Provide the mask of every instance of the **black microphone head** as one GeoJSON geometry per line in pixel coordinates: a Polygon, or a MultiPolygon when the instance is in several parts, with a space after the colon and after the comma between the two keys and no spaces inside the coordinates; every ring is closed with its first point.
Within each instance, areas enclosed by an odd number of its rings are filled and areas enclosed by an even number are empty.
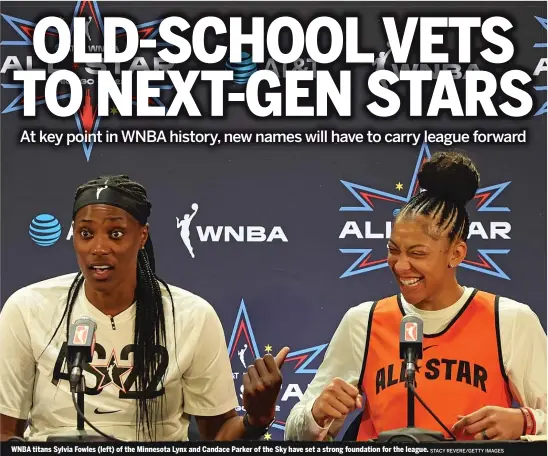
{"type": "Polygon", "coordinates": [[[84,363],[92,360],[93,356],[95,341],[95,334],[97,326],[95,321],[88,317],[83,317],[78,319],[70,326],[68,343],[67,346],[67,354],[69,360],[73,359],[76,353],[82,353],[84,363]]]}
{"type": "Polygon", "coordinates": [[[405,360],[405,354],[409,348],[413,348],[418,359],[422,359],[423,331],[423,320],[417,315],[413,315],[406,315],[402,318],[400,326],[400,358],[405,360]]]}

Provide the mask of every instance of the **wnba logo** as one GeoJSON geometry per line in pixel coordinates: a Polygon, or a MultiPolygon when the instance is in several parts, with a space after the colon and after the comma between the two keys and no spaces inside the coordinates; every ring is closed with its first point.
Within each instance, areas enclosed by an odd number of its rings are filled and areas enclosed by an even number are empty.
{"type": "MultiPolygon", "coordinates": [[[[204,243],[212,242],[215,243],[225,242],[248,243],[271,243],[277,241],[285,243],[289,242],[281,226],[266,227],[262,226],[215,226],[211,225],[205,226],[198,225],[195,228],[199,242],[204,243]]],[[[180,230],[180,236],[191,257],[195,259],[195,254],[191,239],[191,224],[199,209],[199,205],[195,201],[191,206],[192,212],[187,211],[182,218],[176,217],[176,225],[178,230],[180,230]]]]}
{"type": "Polygon", "coordinates": [[[413,342],[417,341],[418,326],[417,323],[411,322],[407,323],[405,323],[405,341],[408,341],[413,342]]]}
{"type": "Polygon", "coordinates": [[[78,345],[85,345],[88,337],[89,327],[85,325],[80,325],[76,328],[73,340],[73,344],[78,345]]]}
{"type": "Polygon", "coordinates": [[[250,54],[246,52],[241,52],[241,63],[233,63],[229,61],[226,62],[225,67],[229,70],[233,71],[233,83],[240,85],[245,85],[248,81],[252,74],[257,71],[257,65],[253,62],[250,54]]]}

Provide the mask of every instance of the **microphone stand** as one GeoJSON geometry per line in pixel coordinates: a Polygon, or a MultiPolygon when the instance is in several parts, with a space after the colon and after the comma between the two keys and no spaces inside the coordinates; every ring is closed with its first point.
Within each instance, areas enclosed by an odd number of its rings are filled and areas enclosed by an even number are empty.
{"type": "Polygon", "coordinates": [[[84,375],[81,375],[80,380],[76,388],[77,403],[79,408],[81,412],[81,415],[76,412],[77,418],[77,431],[85,431],[84,426],[84,418],[83,420],[85,403],[84,401],[85,383],[85,379],[84,375]]]}
{"type": "Polygon", "coordinates": [[[414,395],[412,387],[409,385],[413,386],[415,382],[415,373],[413,369],[408,369],[408,375],[406,379],[407,397],[407,428],[414,428],[415,410],[414,412],[415,404],[414,395]]]}
{"type": "Polygon", "coordinates": [[[429,442],[437,442],[444,441],[445,437],[442,432],[415,427],[415,396],[414,392],[415,378],[415,373],[416,367],[413,355],[413,349],[408,349],[406,356],[406,377],[405,386],[407,389],[407,427],[380,432],[376,441],[381,443],[398,442],[416,443],[429,442]]]}
{"type": "Polygon", "coordinates": [[[106,438],[100,435],[90,434],[85,430],[84,423],[84,410],[85,378],[83,374],[82,374],[79,381],[76,386],[75,391],[77,398],[77,405],[81,412],[81,415],[76,412],[77,418],[77,427],[75,431],[70,432],[63,434],[52,435],[47,438],[47,442],[65,442],[69,443],[84,442],[103,442],[108,441],[106,438]]]}

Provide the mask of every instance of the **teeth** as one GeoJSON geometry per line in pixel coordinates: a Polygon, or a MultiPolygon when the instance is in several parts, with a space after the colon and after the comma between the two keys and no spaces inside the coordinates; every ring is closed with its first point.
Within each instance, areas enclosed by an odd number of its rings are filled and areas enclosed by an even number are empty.
{"type": "Polygon", "coordinates": [[[410,286],[417,284],[421,279],[420,278],[410,279],[401,279],[400,277],[400,280],[403,285],[410,286]]]}
{"type": "Polygon", "coordinates": [[[103,270],[110,269],[110,266],[104,265],[102,266],[94,266],[93,269],[98,269],[103,270]]]}

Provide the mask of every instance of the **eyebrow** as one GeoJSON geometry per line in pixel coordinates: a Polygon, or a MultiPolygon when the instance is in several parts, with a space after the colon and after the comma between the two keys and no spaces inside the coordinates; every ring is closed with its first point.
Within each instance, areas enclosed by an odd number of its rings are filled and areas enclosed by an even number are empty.
{"type": "MultiPolygon", "coordinates": [[[[124,221],[124,217],[118,216],[113,216],[111,217],[107,217],[106,220],[117,221],[122,220],[120,221],[124,221]]],[[[87,219],[82,219],[78,222],[91,223],[93,222],[93,220],[87,219]]]]}
{"type": "MultiPolygon", "coordinates": [[[[409,250],[414,248],[421,247],[428,248],[428,246],[423,244],[415,244],[410,246],[406,249],[409,250]]],[[[396,247],[399,248],[397,244],[393,241],[390,238],[387,242],[392,244],[396,247]]]]}

